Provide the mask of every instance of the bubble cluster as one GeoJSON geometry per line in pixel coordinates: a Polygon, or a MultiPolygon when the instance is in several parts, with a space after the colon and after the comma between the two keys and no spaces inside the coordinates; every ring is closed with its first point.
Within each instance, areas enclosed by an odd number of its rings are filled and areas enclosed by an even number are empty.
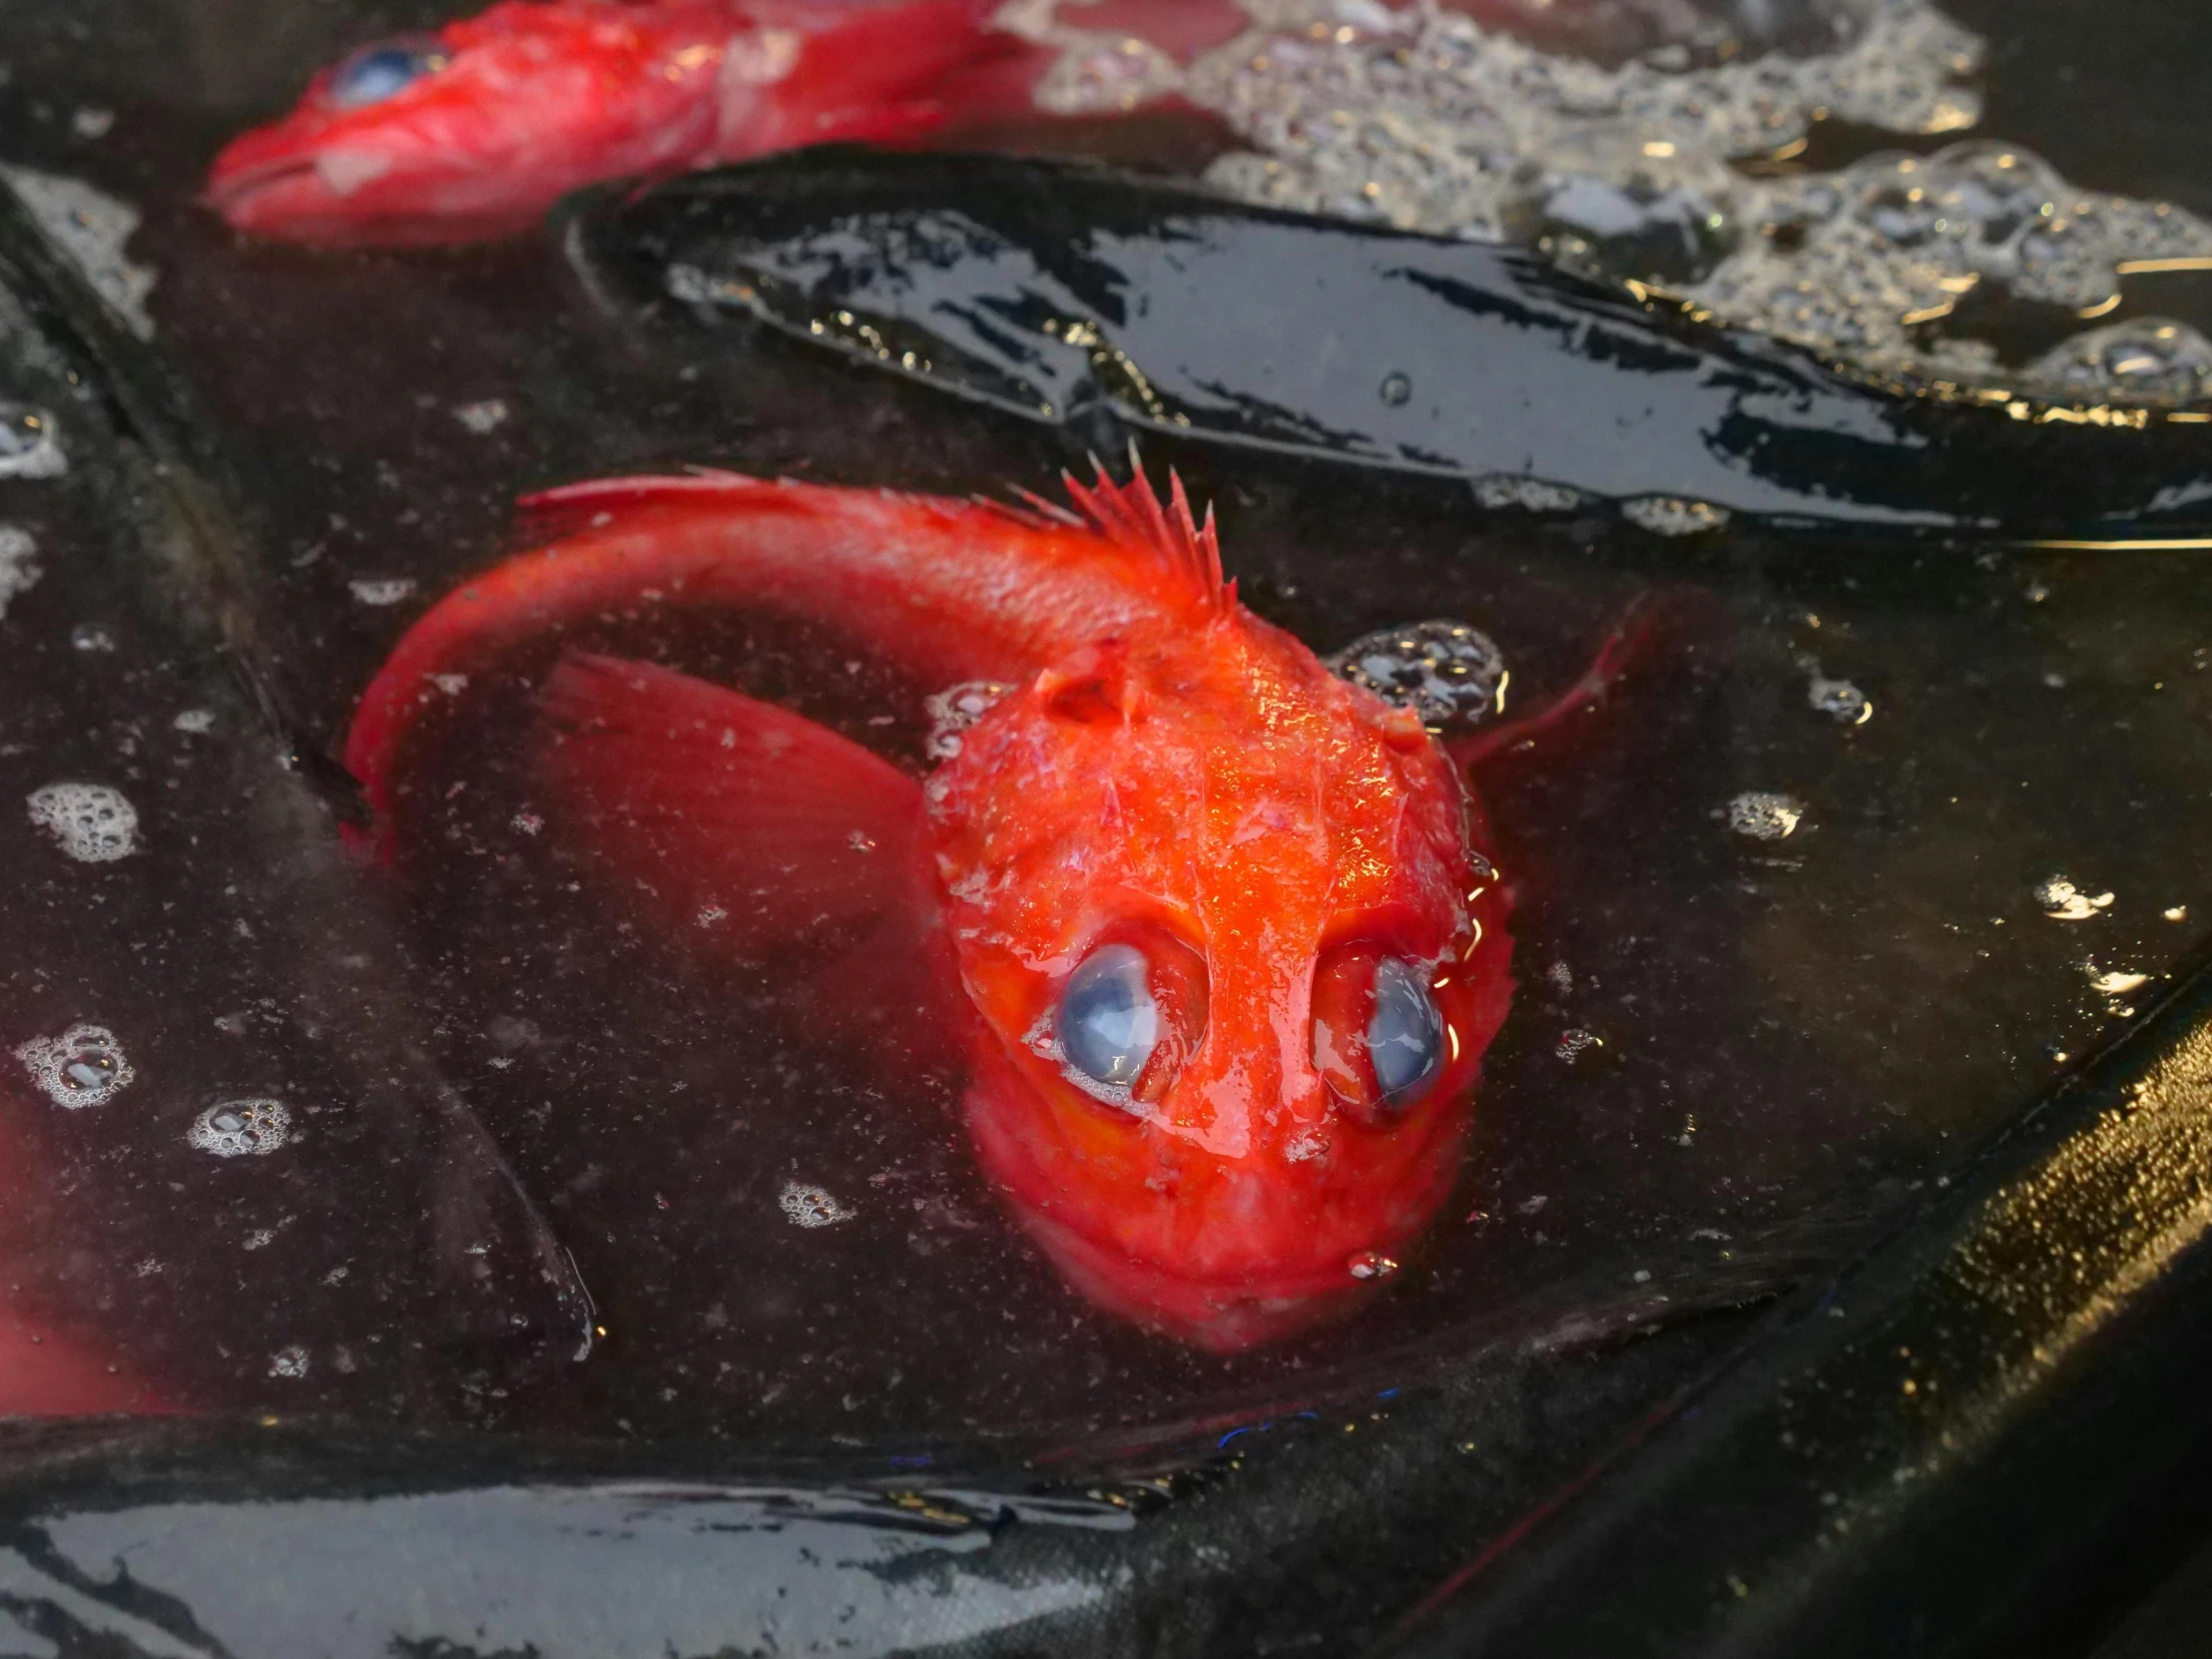
{"type": "Polygon", "coordinates": [[[89,863],[119,860],[136,850],[139,820],[133,805],[118,791],[105,785],[66,782],[44,786],[26,798],[30,822],[51,833],[67,856],[89,863]]]}
{"type": "Polygon", "coordinates": [[[80,1022],[56,1037],[32,1039],[13,1051],[40,1090],[56,1104],[71,1110],[101,1105],[133,1081],[135,1074],[113,1032],[102,1026],[80,1022]]]}
{"type": "Polygon", "coordinates": [[[44,409],[0,401],[0,479],[42,479],[60,476],[68,470],[67,458],[59,442],[57,426],[53,415],[44,409]]]}
{"type": "Polygon", "coordinates": [[[809,1229],[826,1227],[851,1219],[855,1212],[821,1187],[795,1181],[786,1182],[779,1197],[779,1205],[794,1224],[809,1229]]]}
{"type": "Polygon", "coordinates": [[[276,1152],[290,1136],[290,1116],[287,1108],[276,1099],[258,1098],[222,1102],[199,1113],[186,1134],[192,1147],[218,1157],[265,1156],[276,1152]]]}
{"type": "Polygon", "coordinates": [[[1387,9],[1369,0],[1239,0],[1250,27],[1186,63],[1110,28],[1081,27],[1086,9],[1063,0],[1011,0],[998,23],[1058,52],[1036,95],[1053,114],[1101,114],[1175,97],[1219,115],[1243,143],[1207,171],[1213,187],[1246,201],[1438,235],[1521,242],[1582,273],[1673,294],[1723,322],[1756,327],[1875,374],[1923,385],[2059,400],[2164,402],[2204,395],[2199,375],[2212,344],[2180,323],[2129,324],[2114,342],[2079,333],[2024,368],[2006,368],[1994,343],[1959,328],[1958,308],[2012,298],[2094,312],[2116,301],[2121,276],[2212,256],[2212,225],[2172,207],[2080,190],[2019,147],[1975,139],[1925,157],[1885,151],[1828,174],[1789,169],[1817,122],[1918,136],[1962,132],[1980,119],[1979,96],[1962,83],[1979,67],[1983,43],[1924,0],[1850,0],[1729,8],[1629,8],[1637,42],[1621,62],[1574,55],[1600,45],[1591,7],[1534,7],[1540,40],[1430,0],[1387,9]]]}
{"type": "Polygon", "coordinates": [[[9,602],[34,586],[43,573],[36,560],[37,545],[31,534],[18,526],[0,524],[0,619],[4,619],[9,602]]]}
{"type": "Polygon", "coordinates": [[[1786,794],[1768,791],[1747,791],[1736,796],[1727,804],[1726,817],[1731,831],[1755,840],[1777,840],[1788,837],[1799,828],[1806,811],[1804,803],[1786,794]]]}
{"type": "Polygon", "coordinates": [[[931,721],[931,728],[925,742],[925,752],[933,760],[949,760],[961,752],[961,734],[972,727],[1009,689],[995,682],[975,681],[959,683],[925,699],[925,709],[931,721]]]}
{"type": "Polygon", "coordinates": [[[1501,651],[1488,637],[1468,624],[1446,620],[1432,620],[1364,636],[1325,661],[1336,675],[1415,714],[1429,728],[1472,727],[1500,711],[1509,677],[1501,651]]]}
{"type": "Polygon", "coordinates": [[[290,1380],[302,1379],[307,1375],[310,1363],[308,1353],[302,1346],[290,1345],[271,1357],[268,1375],[273,1378],[290,1380]]]}

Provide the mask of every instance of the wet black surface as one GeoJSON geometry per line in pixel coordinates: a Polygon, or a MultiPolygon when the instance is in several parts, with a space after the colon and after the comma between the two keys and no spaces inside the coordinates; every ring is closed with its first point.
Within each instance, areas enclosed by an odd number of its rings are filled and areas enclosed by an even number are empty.
{"type": "MultiPolygon", "coordinates": [[[[1062,1516],[1019,1582],[1086,1585],[1052,1651],[1350,1651],[1741,1332],[1740,1307],[1796,1283],[1991,1132],[2144,998],[2202,938],[2212,604],[2189,562],[2025,551],[1990,540],[1725,530],[1666,539],[1601,510],[1485,509],[1462,480],[1222,449],[1162,429],[1145,446],[1220,508],[1227,562],[1248,601],[1325,653],[1396,622],[1464,617],[1499,641],[1518,702],[1567,685],[1632,598],[1659,592],[1674,622],[1612,705],[1482,779],[1517,905],[1519,995],[1487,1076],[1466,1185],[1419,1270],[1349,1328],[1227,1363],[1116,1327],[1077,1302],[996,1210],[949,1114],[953,1072],[890,1077],[823,1018],[860,987],[824,962],[745,970],[646,937],[561,849],[514,826],[533,806],[518,758],[533,662],[465,692],[463,740],[430,757],[413,847],[397,875],[361,867],[337,838],[357,805],[331,763],[358,692],[412,615],[505,549],[512,497],[572,477],[691,462],[953,494],[1051,488],[1108,430],[965,405],[754,325],[607,309],[581,288],[557,236],[473,253],[327,257],[239,245],[187,200],[219,138],[284,102],[306,66],[421,14],[113,6],[12,14],[0,28],[8,157],[89,178],[147,214],[131,254],[159,269],[153,345],[55,311],[5,329],[0,395],[55,412],[71,471],[0,482],[0,520],[32,535],[42,576],[0,620],[0,823],[11,870],[1,1048],[90,1020],[114,1031],[138,1076],[109,1104],[64,1113],[12,1069],[0,1105],[19,1124],[44,1208],[7,1232],[10,1297],[229,1425],[260,1414],[517,1430],[540,1449],[409,1466],[413,1490],[550,1479],[581,1443],[642,1442],[666,1456],[595,1478],[896,1481],[923,1464],[1001,1483],[1199,1466],[1139,1528],[1140,1576],[1117,1581],[1062,1516]],[[54,781],[107,783],[136,804],[144,849],[114,863],[71,861],[16,804],[54,781]],[[210,1105],[279,1097],[301,1135],[266,1157],[213,1158],[186,1138],[210,1105]],[[1729,803],[1750,791],[1785,793],[1803,812],[1787,839],[1732,831],[1729,803]],[[854,1213],[837,1227],[796,1228],[778,1201],[789,1180],[819,1184],[854,1213]],[[2057,874],[2110,905],[2052,920],[2036,889],[2057,874]],[[571,1258],[598,1316],[586,1360],[571,1258]],[[116,113],[106,138],[71,128],[81,107],[116,113]]],[[[682,616],[596,638],[910,741],[918,688],[775,617],[682,616]]],[[[1959,487],[2001,504],[2024,471],[2126,508],[2176,478],[2174,452],[2069,428],[2034,453],[1958,450],[1959,487]]],[[[126,1509],[138,1452],[22,1441],[19,1520],[126,1509]],[[56,1498],[57,1466],[95,1470],[56,1498]]],[[[22,1533],[0,1606],[56,1606],[116,1551],[94,1524],[57,1560],[22,1533]]],[[[271,1469],[220,1437],[158,1505],[271,1469]]],[[[2180,128],[2128,157],[2160,191],[2201,194],[2180,128]]],[[[1882,467],[1849,500],[1960,507],[1927,476],[1882,467]]],[[[51,304],[66,282],[19,246],[5,283],[19,304],[51,304]]],[[[456,1590],[447,1623],[390,1626],[426,1652],[461,1652],[471,1603],[456,1590]]],[[[169,1513],[253,1553],[294,1524],[279,1511],[247,1525],[169,1513]]],[[[115,1640],[263,1651],[209,1620],[115,1640]]],[[[322,1496],[366,1488],[376,1443],[316,1475],[322,1496]]],[[[205,1581],[171,1560],[130,1579],[187,1602],[205,1581]]],[[[1708,415],[1691,375],[1654,406],[1686,429],[1708,415]]],[[[426,1538],[496,1531],[458,1495],[426,1538]]],[[[1889,420],[1856,390],[1807,405],[1889,420]]],[[[2010,128],[2074,172],[2064,136],[2010,128]]],[[[302,1560],[355,1547],[303,1526],[302,1560]]],[[[1824,481],[1817,444],[1790,485],[1807,497],[1824,481]]],[[[552,1568],[528,1522],[512,1560],[552,1568]]],[[[1667,473],[1647,487],[1697,496],[1708,480],[1667,473]]],[[[1536,280],[1474,249],[1491,280],[1536,280]]]]}
{"type": "Polygon", "coordinates": [[[2151,415],[2144,429],[2054,428],[1929,394],[1906,397],[1844,377],[1760,336],[1696,324],[1678,306],[1571,280],[1520,250],[1317,223],[1098,173],[1014,161],[850,156],[693,176],[580,210],[566,245],[592,297],[630,325],[691,336],[679,349],[710,357],[765,324],[868,363],[1118,448],[1117,427],[1468,477],[1501,502],[1523,478],[1565,486],[1568,495],[1517,492],[1535,510],[1557,512],[1578,493],[1607,502],[1681,498],[1765,517],[1887,529],[1978,527],[2017,535],[2190,534],[2212,489],[2201,428],[2151,415]]]}

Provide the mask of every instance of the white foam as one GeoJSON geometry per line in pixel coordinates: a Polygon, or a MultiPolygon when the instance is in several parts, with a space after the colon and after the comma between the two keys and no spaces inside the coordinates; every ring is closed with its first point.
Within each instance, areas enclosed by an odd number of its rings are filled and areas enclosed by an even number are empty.
{"type": "Polygon", "coordinates": [[[13,1051],[41,1091],[56,1104],[71,1110],[101,1105],[133,1081],[136,1075],[113,1032],[102,1026],[80,1022],[56,1037],[31,1039],[13,1051]]]}
{"type": "MultiPolygon", "coordinates": [[[[127,259],[124,248],[142,220],[134,207],[79,180],[14,166],[0,166],[0,176],[21,200],[43,232],[77,265],[87,279],[140,339],[152,338],[156,328],[145,304],[159,277],[156,269],[127,259]]],[[[88,118],[113,124],[113,112],[79,110],[80,132],[88,118]]]]}
{"type": "Polygon", "coordinates": [[[130,855],[137,848],[138,817],[134,807],[120,792],[102,784],[56,783],[33,792],[26,800],[31,823],[51,832],[67,856],[86,862],[114,861],[130,855]]]}
{"type": "Polygon", "coordinates": [[[0,618],[4,618],[9,602],[34,586],[43,573],[35,557],[37,549],[35,540],[29,532],[17,526],[0,524],[0,618]]]}

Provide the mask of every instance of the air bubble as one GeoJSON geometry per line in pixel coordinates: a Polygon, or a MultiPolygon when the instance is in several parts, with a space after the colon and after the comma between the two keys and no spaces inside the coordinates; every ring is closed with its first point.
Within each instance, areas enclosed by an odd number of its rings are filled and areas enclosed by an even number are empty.
{"type": "Polygon", "coordinates": [[[1485,634],[1467,624],[1448,620],[1431,620],[1364,636],[1326,660],[1326,665],[1341,678],[1416,715],[1423,725],[1433,728],[1472,727],[1500,712],[1509,676],[1500,650],[1485,634]]]}
{"type": "Polygon", "coordinates": [[[1379,396],[1385,405],[1395,407],[1407,404],[1412,392],[1412,383],[1409,377],[1401,372],[1394,371],[1384,376],[1379,388],[1379,396]]]}
{"type": "Polygon", "coordinates": [[[196,1118],[187,1133],[189,1145],[218,1157],[266,1156],[279,1149],[290,1137],[290,1115],[284,1104],[273,1099],[257,1098],[228,1101],[208,1108],[196,1118]]]}
{"type": "Polygon", "coordinates": [[[180,712],[172,723],[175,730],[190,735],[205,735],[213,730],[216,718],[213,711],[205,709],[193,709],[180,712]]]}
{"type": "Polygon", "coordinates": [[[1814,711],[1826,715],[1844,725],[1857,726],[1867,724],[1874,712],[1871,700],[1850,680],[1827,678],[1816,666],[1812,669],[1808,683],[1807,702],[1814,711]]]}
{"type": "Polygon", "coordinates": [[[58,783],[36,790],[26,800],[31,823],[51,833],[68,856],[82,861],[102,862],[120,859],[135,851],[139,819],[131,803],[117,790],[98,784],[58,783]]]}
{"type": "Polygon", "coordinates": [[[1786,794],[1767,791],[1747,791],[1729,801],[1726,811],[1728,826],[1736,833],[1758,840],[1778,840],[1790,836],[1799,827],[1807,810],[1804,803],[1786,794]]]}
{"type": "Polygon", "coordinates": [[[2021,371],[2021,384],[2056,400],[2093,399],[2116,393],[2138,402],[2193,403],[2212,395],[2212,340],[2190,325],[2161,317],[2141,317],[2076,334],[2051,348],[2021,371]]]}
{"type": "Polygon", "coordinates": [[[67,470],[67,458],[59,443],[54,417],[45,410],[0,401],[0,479],[43,479],[63,475],[67,470]]]}
{"type": "Polygon", "coordinates": [[[1398,1261],[1380,1251],[1367,1250],[1353,1253],[1346,1266],[1351,1277],[1360,1281],[1377,1281],[1388,1278],[1400,1271],[1398,1261]]]}
{"type": "Polygon", "coordinates": [[[856,1213],[822,1187],[794,1181],[786,1183],[779,1197],[779,1205],[794,1224],[807,1229],[823,1228],[849,1220],[856,1213]]]}
{"type": "Polygon", "coordinates": [[[364,578],[349,581],[348,588],[355,600],[364,605],[374,607],[386,607],[400,603],[415,591],[416,582],[409,578],[364,578]]]}
{"type": "Polygon", "coordinates": [[[4,619],[9,602],[34,586],[43,573],[35,557],[37,549],[35,540],[29,532],[17,526],[0,524],[0,619],[4,619]]]}
{"type": "Polygon", "coordinates": [[[1666,537],[1683,537],[1716,531],[1726,526],[1732,516],[1726,508],[1694,499],[1666,496],[1644,496],[1628,499],[1621,504],[1622,516],[1648,532],[1666,537]]]}
{"type": "Polygon", "coordinates": [[[134,1080],[135,1074],[113,1032],[103,1026],[83,1023],[72,1026],[58,1037],[33,1039],[14,1050],[42,1093],[64,1108],[79,1109],[103,1104],[134,1080]]]}
{"type": "Polygon", "coordinates": [[[114,630],[103,623],[84,623],[76,626],[71,633],[71,647],[81,652],[97,654],[110,654],[117,650],[118,642],[114,630]]]}

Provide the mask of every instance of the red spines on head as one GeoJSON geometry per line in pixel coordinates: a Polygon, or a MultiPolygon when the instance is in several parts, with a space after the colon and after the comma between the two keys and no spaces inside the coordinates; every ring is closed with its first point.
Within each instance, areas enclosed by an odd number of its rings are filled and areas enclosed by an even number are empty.
{"type": "Polygon", "coordinates": [[[1226,611],[1234,602],[1234,587],[1224,581],[1215,522],[1211,506],[1202,525],[1196,521],[1180,476],[1170,471],[1170,501],[1164,506],[1131,449],[1132,475],[1128,484],[1116,484],[1095,456],[1096,482],[1086,487],[1071,474],[1063,474],[1065,488],[1075,507],[1098,533],[1128,551],[1153,562],[1185,591],[1192,603],[1212,612],[1226,611]]]}

